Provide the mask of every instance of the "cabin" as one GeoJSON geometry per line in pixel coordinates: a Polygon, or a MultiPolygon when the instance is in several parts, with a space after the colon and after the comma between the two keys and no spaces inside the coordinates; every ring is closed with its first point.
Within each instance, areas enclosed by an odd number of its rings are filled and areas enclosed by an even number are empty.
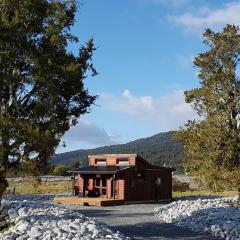
{"type": "Polygon", "coordinates": [[[120,200],[123,202],[153,201],[166,200],[172,200],[172,172],[176,170],[173,168],[156,166],[150,163],[137,154],[103,154],[101,155],[94,155],[88,156],[88,166],[78,168],[68,171],[72,174],[73,184],[73,195],[81,197],[98,197],[111,200],[120,200]]]}

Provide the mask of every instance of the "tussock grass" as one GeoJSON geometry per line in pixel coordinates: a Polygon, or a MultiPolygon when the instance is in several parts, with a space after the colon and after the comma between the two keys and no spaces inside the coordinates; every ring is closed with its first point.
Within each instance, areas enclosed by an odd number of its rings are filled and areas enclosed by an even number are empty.
{"type": "Polygon", "coordinates": [[[238,196],[238,195],[237,191],[230,191],[218,192],[214,192],[207,190],[202,190],[198,191],[190,191],[182,192],[176,191],[178,192],[173,192],[173,198],[176,199],[181,197],[196,196],[198,195],[203,196],[216,196],[229,197],[233,197],[238,196]]]}
{"type": "Polygon", "coordinates": [[[71,190],[72,183],[69,181],[43,181],[39,183],[37,183],[33,181],[34,182],[10,182],[7,191],[10,190],[10,192],[13,192],[14,187],[15,189],[15,194],[57,194],[65,192],[70,192],[71,190]]]}

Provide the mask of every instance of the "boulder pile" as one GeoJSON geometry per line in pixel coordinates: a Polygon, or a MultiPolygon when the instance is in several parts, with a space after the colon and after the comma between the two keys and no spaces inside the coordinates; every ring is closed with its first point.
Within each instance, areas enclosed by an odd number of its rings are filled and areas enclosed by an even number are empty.
{"type": "Polygon", "coordinates": [[[213,236],[221,238],[228,240],[240,240],[240,208],[237,204],[238,200],[237,198],[202,197],[190,198],[186,198],[172,203],[166,206],[160,207],[154,209],[155,216],[162,222],[173,223],[179,226],[190,229],[197,232],[210,232],[213,236]]]}
{"type": "Polygon", "coordinates": [[[53,195],[22,195],[20,196],[6,197],[3,201],[3,212],[8,214],[9,221],[12,226],[6,231],[0,235],[0,240],[35,240],[39,239],[50,240],[67,239],[65,240],[92,239],[97,239],[101,240],[110,239],[117,240],[130,239],[118,232],[114,232],[105,225],[97,222],[75,211],[68,210],[63,207],[55,205],[49,201],[53,198],[53,195]]]}

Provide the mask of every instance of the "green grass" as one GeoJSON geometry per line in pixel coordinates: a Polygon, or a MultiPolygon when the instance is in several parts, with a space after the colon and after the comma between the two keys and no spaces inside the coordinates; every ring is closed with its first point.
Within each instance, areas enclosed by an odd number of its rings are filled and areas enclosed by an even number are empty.
{"type": "Polygon", "coordinates": [[[15,194],[57,194],[65,192],[70,192],[71,190],[72,183],[69,181],[58,181],[46,182],[44,181],[39,184],[38,184],[35,182],[10,182],[7,191],[10,190],[10,192],[13,192],[14,187],[15,189],[15,194]]]}
{"type": "Polygon", "coordinates": [[[205,196],[216,196],[229,197],[233,197],[238,196],[238,193],[235,191],[230,191],[218,192],[214,192],[207,190],[203,190],[199,191],[194,191],[178,192],[173,192],[173,198],[176,199],[181,197],[194,196],[198,195],[205,196]]]}

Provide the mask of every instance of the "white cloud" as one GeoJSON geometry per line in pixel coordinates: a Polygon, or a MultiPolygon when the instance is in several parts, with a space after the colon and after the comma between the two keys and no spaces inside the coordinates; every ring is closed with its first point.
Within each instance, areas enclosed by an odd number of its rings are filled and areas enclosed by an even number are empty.
{"type": "Polygon", "coordinates": [[[168,19],[179,25],[186,27],[186,30],[194,32],[199,32],[199,30],[203,30],[203,29],[208,27],[213,28],[218,28],[223,26],[227,24],[231,24],[240,25],[240,2],[234,2],[226,4],[221,8],[215,9],[210,9],[207,7],[203,7],[199,8],[196,12],[192,13],[187,13],[177,16],[168,16],[168,19]]]}
{"type": "Polygon", "coordinates": [[[106,109],[112,111],[122,112],[127,113],[131,115],[138,115],[153,114],[155,110],[154,107],[153,98],[150,96],[146,96],[138,97],[133,95],[130,91],[126,89],[122,94],[121,96],[116,96],[112,94],[104,93],[100,94],[100,98],[101,106],[106,109]]]}
{"type": "Polygon", "coordinates": [[[109,135],[105,130],[105,129],[99,127],[93,123],[89,121],[84,119],[80,119],[78,124],[70,129],[63,137],[62,141],[66,142],[67,146],[72,145],[72,144],[78,146],[76,145],[80,146],[77,148],[81,148],[81,146],[86,144],[92,146],[100,146],[107,145],[116,144],[116,137],[109,135]]]}
{"type": "Polygon", "coordinates": [[[149,96],[136,96],[132,94],[129,90],[125,90],[122,95],[118,96],[110,94],[100,94],[100,99],[101,105],[105,110],[118,112],[134,116],[136,116],[136,122],[140,118],[145,120],[149,124],[153,124],[157,127],[159,131],[163,131],[176,130],[190,119],[198,118],[190,105],[185,102],[184,95],[182,90],[177,90],[167,95],[156,98],[149,96]]]}

